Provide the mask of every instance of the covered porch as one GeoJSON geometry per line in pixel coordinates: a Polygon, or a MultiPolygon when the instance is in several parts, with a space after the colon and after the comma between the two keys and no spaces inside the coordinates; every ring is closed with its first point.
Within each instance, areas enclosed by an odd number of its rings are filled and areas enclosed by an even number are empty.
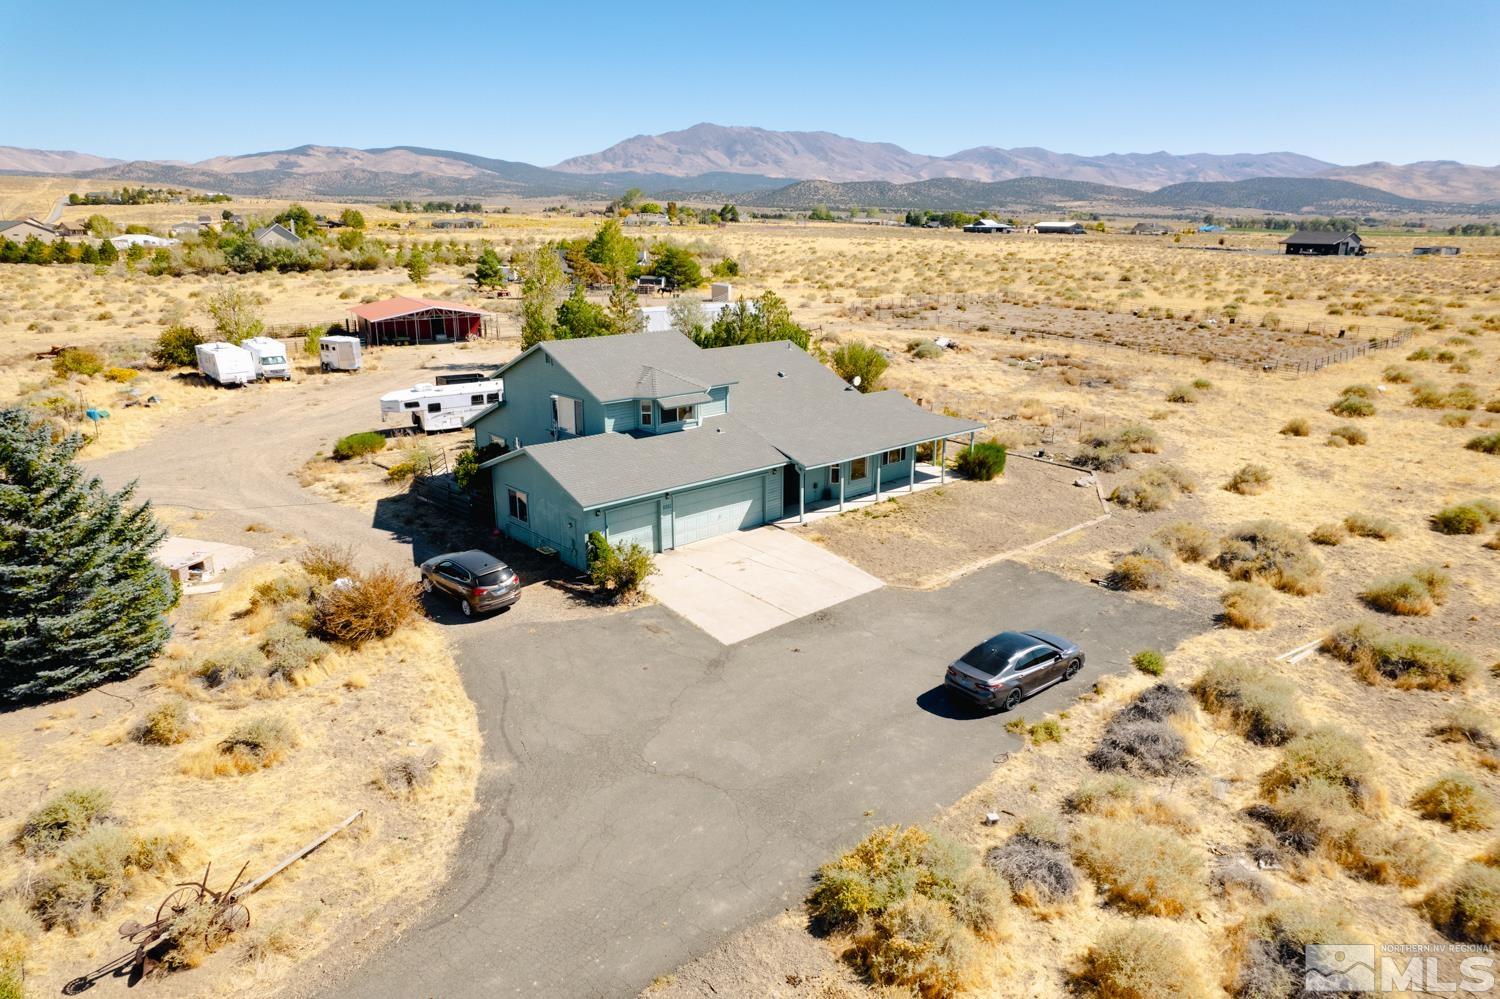
{"type": "Polygon", "coordinates": [[[786,478],[787,497],[782,518],[774,522],[778,527],[802,524],[878,503],[890,498],[940,486],[948,481],[947,452],[950,441],[961,448],[973,444],[975,431],[955,437],[938,438],[826,465],[806,467],[795,463],[788,467],[786,478]],[[932,462],[917,460],[916,451],[922,446],[930,446],[932,462]]]}

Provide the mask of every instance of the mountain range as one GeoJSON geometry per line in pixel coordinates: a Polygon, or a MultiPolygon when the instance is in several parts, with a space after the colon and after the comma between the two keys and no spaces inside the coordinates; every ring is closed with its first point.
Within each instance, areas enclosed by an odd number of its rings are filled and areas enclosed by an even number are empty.
{"type": "Polygon", "coordinates": [[[1044,207],[1087,200],[1144,206],[1156,204],[1143,195],[1199,199],[1181,207],[1216,206],[1292,212],[1300,206],[1345,203],[1385,211],[1468,210],[1500,201],[1500,167],[1471,166],[1450,161],[1342,166],[1292,152],[1228,154],[1127,153],[1084,156],[1030,147],[977,146],[944,157],[915,153],[890,143],[868,142],[825,132],[780,131],[703,123],[678,131],[632,137],[601,151],[568,159],[549,167],[412,145],[367,149],[314,145],[242,155],[225,155],[191,163],[168,160],[125,161],[84,153],[0,146],[0,173],[66,175],[89,181],[172,185],[261,196],[351,198],[438,197],[456,198],[611,197],[635,186],[654,196],[733,196],[744,203],[785,208],[852,203],[890,207],[949,207],[1016,204],[1044,207]],[[1300,183],[1259,189],[1235,185],[1267,178],[1300,183]],[[991,200],[1003,196],[1026,196],[1030,201],[991,200]],[[1034,183],[995,187],[1019,179],[1034,183]],[[939,195],[941,204],[920,200],[939,195]]]}

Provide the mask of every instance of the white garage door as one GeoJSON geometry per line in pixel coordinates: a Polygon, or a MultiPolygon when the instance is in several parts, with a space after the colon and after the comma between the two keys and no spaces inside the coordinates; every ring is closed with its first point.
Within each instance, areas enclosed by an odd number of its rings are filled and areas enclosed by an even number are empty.
{"type": "Polygon", "coordinates": [[[680,546],[722,534],[759,525],[764,521],[763,476],[757,475],[752,477],[678,493],[673,497],[674,517],[674,545],[680,546]]]}
{"type": "Polygon", "coordinates": [[[657,540],[658,514],[656,501],[647,501],[607,511],[607,537],[612,545],[631,543],[639,545],[648,551],[655,552],[660,550],[657,540]]]}

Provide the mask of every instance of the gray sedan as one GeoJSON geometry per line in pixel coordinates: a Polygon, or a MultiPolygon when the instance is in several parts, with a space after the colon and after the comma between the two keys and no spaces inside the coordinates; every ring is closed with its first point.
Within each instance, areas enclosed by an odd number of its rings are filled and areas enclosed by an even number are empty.
{"type": "Polygon", "coordinates": [[[1071,679],[1083,666],[1085,656],[1077,644],[1043,631],[1015,632],[1006,631],[978,645],[948,667],[945,678],[946,688],[983,706],[1003,710],[1012,709],[1024,698],[1054,684],[1071,679]]]}

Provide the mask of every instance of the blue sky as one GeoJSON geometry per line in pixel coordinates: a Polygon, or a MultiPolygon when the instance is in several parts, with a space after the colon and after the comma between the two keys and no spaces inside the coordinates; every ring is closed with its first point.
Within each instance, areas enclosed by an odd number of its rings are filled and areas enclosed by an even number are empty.
{"type": "Polygon", "coordinates": [[[0,144],[84,151],[127,158],[195,159],[314,143],[351,146],[420,145],[548,165],[634,135],[683,128],[699,121],[833,132],[940,155],[977,145],[1036,146],[1072,153],[1295,151],[1342,163],[1452,159],[1488,165],[1500,163],[1500,76],[1492,60],[1500,35],[1500,1],[1474,0],[1414,2],[1082,2],[754,3],[408,3],[251,2],[38,3],[0,0],[0,27],[10,41],[0,113],[0,144]]]}

